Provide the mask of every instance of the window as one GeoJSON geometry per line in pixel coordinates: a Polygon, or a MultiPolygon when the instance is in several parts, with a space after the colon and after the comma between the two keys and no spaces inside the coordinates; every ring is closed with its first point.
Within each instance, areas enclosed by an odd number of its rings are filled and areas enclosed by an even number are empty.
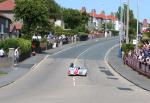
{"type": "Polygon", "coordinates": [[[5,23],[7,29],[8,27],[8,20],[6,20],[6,25],[5,23]]]}

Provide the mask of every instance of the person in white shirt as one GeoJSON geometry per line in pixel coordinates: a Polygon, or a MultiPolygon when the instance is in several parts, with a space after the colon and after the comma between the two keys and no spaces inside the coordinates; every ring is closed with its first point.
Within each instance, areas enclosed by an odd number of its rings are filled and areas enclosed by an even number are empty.
{"type": "Polygon", "coordinates": [[[5,53],[3,49],[0,49],[0,57],[4,57],[5,53]]]}
{"type": "Polygon", "coordinates": [[[16,65],[19,61],[19,54],[20,56],[19,51],[19,47],[17,47],[14,52],[14,62],[16,65]]]}

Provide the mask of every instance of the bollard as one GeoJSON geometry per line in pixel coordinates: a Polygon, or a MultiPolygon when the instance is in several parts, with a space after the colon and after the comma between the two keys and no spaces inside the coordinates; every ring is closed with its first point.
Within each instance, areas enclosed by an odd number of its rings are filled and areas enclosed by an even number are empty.
{"type": "Polygon", "coordinates": [[[55,42],[53,45],[53,48],[56,48],[57,46],[57,44],[55,42]]]}
{"type": "Polygon", "coordinates": [[[63,44],[62,39],[59,44],[59,46],[62,46],[63,44]]]}
{"type": "Polygon", "coordinates": [[[12,59],[11,64],[12,62],[12,68],[14,65],[14,48],[9,48],[9,50],[8,57],[12,59]]]}
{"type": "Polygon", "coordinates": [[[122,58],[122,52],[121,48],[119,48],[118,55],[119,58],[122,58]]]}

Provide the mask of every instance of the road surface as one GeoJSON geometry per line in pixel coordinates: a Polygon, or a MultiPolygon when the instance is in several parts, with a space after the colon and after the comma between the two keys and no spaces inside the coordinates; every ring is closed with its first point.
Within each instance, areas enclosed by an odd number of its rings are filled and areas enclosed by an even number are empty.
{"type": "Polygon", "coordinates": [[[105,38],[103,39],[99,39],[87,41],[80,44],[74,47],[74,46],[63,51],[61,51],[53,55],[48,55],[34,68],[28,73],[13,83],[0,89],[0,103],[128,103],[149,103],[150,93],[140,88],[129,82],[120,76],[111,69],[107,64],[105,60],[105,56],[108,50],[112,47],[119,42],[117,38],[105,38]],[[67,76],[67,68],[72,61],[75,65],[82,66],[88,68],[88,72],[87,77],[73,76],[67,76]]]}

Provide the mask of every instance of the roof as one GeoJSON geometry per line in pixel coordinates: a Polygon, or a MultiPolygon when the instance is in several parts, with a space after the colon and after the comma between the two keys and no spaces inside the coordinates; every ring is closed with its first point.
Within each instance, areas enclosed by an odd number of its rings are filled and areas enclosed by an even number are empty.
{"type": "Polygon", "coordinates": [[[0,12],[0,16],[7,19],[12,20],[10,18],[6,16],[1,13],[0,12]]]}
{"type": "Polygon", "coordinates": [[[112,21],[116,20],[116,17],[112,15],[108,15],[107,18],[109,20],[114,20],[112,21]]]}
{"type": "Polygon", "coordinates": [[[6,0],[0,3],[0,11],[12,11],[15,7],[15,5],[14,0],[6,0]]]}
{"type": "Polygon", "coordinates": [[[15,28],[17,30],[21,30],[23,26],[23,24],[18,22],[15,22],[11,24],[10,27],[10,32],[12,32],[15,28]]]}
{"type": "Polygon", "coordinates": [[[18,22],[15,22],[14,24],[17,30],[23,29],[22,28],[23,24],[18,22]]]}
{"type": "Polygon", "coordinates": [[[102,13],[100,14],[98,14],[98,18],[102,19],[106,19],[106,15],[102,13]]]}
{"type": "Polygon", "coordinates": [[[96,17],[98,15],[94,12],[90,12],[89,15],[93,17],[96,17]]]}
{"type": "Polygon", "coordinates": [[[98,14],[94,13],[96,12],[92,12],[88,14],[92,17],[94,17],[98,19],[102,19],[113,20],[113,21],[116,20],[116,17],[112,15],[106,15],[102,13],[98,14]]]}

